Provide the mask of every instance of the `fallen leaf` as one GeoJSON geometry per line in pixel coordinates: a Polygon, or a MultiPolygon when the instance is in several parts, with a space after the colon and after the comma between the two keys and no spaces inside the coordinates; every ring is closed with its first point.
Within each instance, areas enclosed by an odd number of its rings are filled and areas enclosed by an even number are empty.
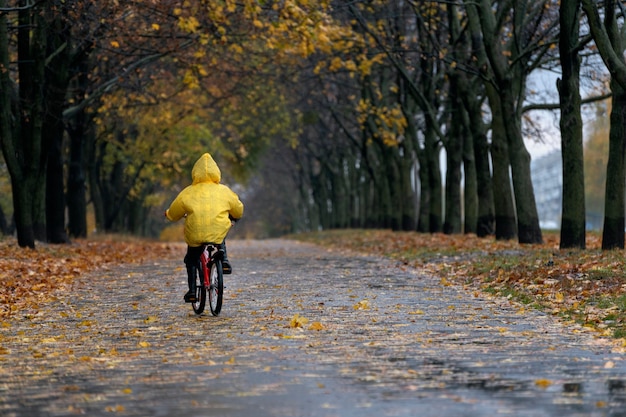
{"type": "Polygon", "coordinates": [[[321,322],[313,322],[309,328],[311,330],[324,330],[325,328],[321,322]]]}
{"type": "Polygon", "coordinates": [[[553,384],[552,381],[551,381],[547,379],[537,379],[539,380],[535,380],[535,385],[541,388],[545,388],[544,389],[552,385],[553,384]]]}
{"type": "Polygon", "coordinates": [[[297,312],[292,318],[289,326],[292,328],[300,328],[307,324],[310,321],[307,318],[300,316],[297,312]]]}

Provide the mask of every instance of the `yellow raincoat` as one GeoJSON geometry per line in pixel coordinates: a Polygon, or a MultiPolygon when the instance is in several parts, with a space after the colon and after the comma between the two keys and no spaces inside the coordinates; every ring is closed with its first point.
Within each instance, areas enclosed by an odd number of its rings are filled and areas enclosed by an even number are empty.
{"type": "Polygon", "coordinates": [[[225,185],[220,184],[221,174],[218,166],[209,153],[205,153],[196,162],[192,170],[192,184],[183,189],[165,212],[166,217],[171,221],[177,221],[185,216],[184,235],[186,243],[190,246],[195,247],[199,246],[203,243],[222,243],[232,225],[228,215],[235,219],[242,218],[244,206],[236,194],[225,185]]]}

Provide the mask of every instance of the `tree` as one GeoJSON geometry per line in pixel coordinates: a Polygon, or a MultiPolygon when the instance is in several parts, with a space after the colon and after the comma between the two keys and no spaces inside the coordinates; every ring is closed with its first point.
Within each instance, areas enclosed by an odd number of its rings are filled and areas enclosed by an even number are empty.
{"type": "MultiPolygon", "coordinates": [[[[498,192],[493,194],[493,207],[495,214],[495,237],[499,240],[514,239],[517,235],[517,225],[512,191],[508,158],[508,148],[499,95],[497,90],[492,82],[493,76],[489,61],[481,28],[480,19],[477,8],[472,5],[466,5],[466,10],[468,17],[468,27],[472,41],[473,54],[476,58],[477,67],[484,81],[484,88],[491,112],[491,144],[490,149],[491,161],[493,168],[492,185],[498,192]]],[[[475,129],[482,125],[478,124],[474,129],[479,139],[477,143],[479,147],[486,148],[486,141],[483,137],[485,133],[475,129]]],[[[489,171],[489,164],[482,161],[483,179],[489,171]]],[[[474,104],[473,121],[482,120],[482,116],[477,114],[478,110],[474,104]]]]}
{"type": "MultiPolygon", "coordinates": [[[[522,108],[520,104],[525,93],[526,77],[550,49],[558,19],[549,13],[549,1],[536,2],[520,1],[512,3],[499,1],[494,9],[490,0],[468,1],[464,2],[468,9],[475,7],[475,14],[470,14],[470,20],[474,15],[479,19],[484,48],[493,77],[489,81],[497,91],[497,97],[490,97],[491,110],[504,119],[501,123],[507,148],[506,154],[511,170],[518,228],[518,238],[520,243],[538,243],[542,241],[530,171],[530,157],[523,141],[521,125],[522,108]],[[496,112],[494,105],[499,107],[496,112]]],[[[494,137],[494,142],[501,139],[494,137]]]]}
{"type": "MultiPolygon", "coordinates": [[[[434,30],[445,13],[434,4],[417,5],[401,2],[393,3],[375,2],[367,7],[353,4],[348,7],[351,16],[355,18],[364,34],[364,39],[371,58],[362,59],[362,64],[357,68],[366,68],[368,73],[377,70],[385,74],[393,69],[395,78],[394,88],[399,92],[396,96],[405,119],[402,123],[407,134],[390,128],[389,135],[402,135],[400,163],[407,159],[402,170],[404,178],[410,178],[410,170],[415,165],[419,165],[420,201],[418,231],[439,232],[443,230],[443,200],[440,157],[442,146],[445,142],[437,116],[442,110],[440,106],[446,83],[443,63],[438,57],[437,45],[431,42],[432,38],[442,38],[446,34],[434,30]]],[[[381,84],[377,93],[384,97],[390,95],[381,84]]]]}
{"type": "Polygon", "coordinates": [[[585,249],[585,199],[582,127],[580,85],[580,60],[578,53],[580,48],[579,35],[580,5],[578,0],[562,0],[560,7],[560,36],[559,47],[562,72],[562,78],[557,83],[560,98],[561,116],[560,122],[563,165],[563,196],[560,245],[561,249],[574,247],[585,249]]]}
{"type": "MultiPolygon", "coordinates": [[[[0,57],[3,66],[1,85],[0,115],[3,128],[1,137],[3,150],[12,180],[18,242],[20,246],[35,247],[35,239],[56,242],[65,242],[65,208],[62,153],[63,147],[64,122],[62,116],[66,103],[67,88],[72,76],[76,74],[72,65],[75,55],[84,57],[84,53],[76,53],[72,39],[82,38],[76,32],[85,31],[86,21],[97,20],[99,25],[106,20],[104,14],[95,14],[92,10],[78,9],[82,5],[75,1],[30,3],[25,1],[14,2],[16,7],[8,9],[8,2],[4,0],[0,20],[0,57]],[[14,55],[18,65],[12,66],[9,57],[14,55]],[[70,36],[69,26],[75,32],[70,36]]],[[[107,2],[100,2],[101,10],[111,5],[107,2]]],[[[87,49],[78,47],[79,52],[87,49]]]]}
{"type": "Polygon", "coordinates": [[[47,3],[32,3],[20,0],[16,8],[10,10],[8,1],[1,0],[0,7],[4,12],[0,13],[0,140],[4,157],[11,177],[15,220],[19,246],[35,248],[35,239],[45,239],[44,200],[46,159],[47,155],[41,139],[43,120],[43,89],[47,31],[48,27],[45,19],[47,3]],[[15,72],[11,65],[11,45],[16,45],[18,66],[15,72]],[[19,89],[12,76],[16,74],[19,78],[19,89]],[[17,17],[14,19],[10,18],[9,12],[17,17]]]}
{"type": "MultiPolygon", "coordinates": [[[[510,181],[505,183],[503,188],[499,188],[498,200],[504,203],[501,207],[510,207],[508,216],[501,212],[500,220],[496,225],[493,186],[494,181],[491,174],[491,158],[490,147],[487,135],[489,128],[488,123],[483,116],[483,108],[484,98],[488,96],[491,89],[489,84],[484,83],[481,75],[489,78],[487,58],[481,38],[479,20],[475,8],[466,8],[467,20],[467,36],[471,39],[470,52],[470,62],[466,63],[470,69],[474,65],[473,76],[465,75],[463,81],[458,84],[462,90],[461,95],[467,114],[468,120],[467,125],[472,136],[471,144],[474,150],[478,202],[477,213],[476,234],[481,237],[495,234],[497,239],[507,239],[516,236],[516,229],[514,221],[504,221],[504,219],[514,219],[514,213],[510,188],[510,181]]],[[[508,178],[508,171],[504,172],[496,171],[494,165],[494,178],[508,178]]],[[[464,73],[469,74],[470,70],[464,73]]]]}
{"type": "Polygon", "coordinates": [[[43,122],[42,143],[48,148],[45,191],[46,195],[45,203],[46,219],[46,239],[52,243],[65,243],[69,241],[65,226],[65,217],[66,201],[65,194],[63,146],[65,131],[65,125],[63,119],[63,110],[65,106],[66,94],[70,79],[69,65],[71,56],[68,44],[70,40],[70,26],[66,6],[59,10],[48,10],[47,18],[50,28],[47,38],[48,38],[46,54],[48,62],[45,69],[44,90],[45,113],[43,122]]]}
{"type": "Polygon", "coordinates": [[[604,22],[600,16],[600,11],[597,4],[589,0],[582,0],[582,6],[588,18],[589,27],[594,40],[600,54],[611,75],[612,107],[610,119],[609,150],[606,179],[605,210],[602,243],[602,249],[624,248],[625,204],[625,188],[626,116],[626,65],[623,56],[625,50],[622,38],[622,32],[618,26],[618,21],[623,15],[623,5],[619,2],[612,0],[604,2],[604,22]]]}

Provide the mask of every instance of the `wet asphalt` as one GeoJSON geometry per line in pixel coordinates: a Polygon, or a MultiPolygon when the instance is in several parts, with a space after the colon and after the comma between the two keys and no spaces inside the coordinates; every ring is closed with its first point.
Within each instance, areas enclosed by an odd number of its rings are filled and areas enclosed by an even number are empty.
{"type": "Polygon", "coordinates": [[[225,276],[225,297],[221,315],[214,317],[207,311],[199,317],[181,300],[186,288],[182,245],[179,259],[165,259],[145,265],[99,270],[78,279],[71,291],[58,294],[58,300],[0,323],[0,416],[180,416],[184,415],[234,417],[357,416],[597,416],[626,417],[626,365],[623,352],[581,327],[564,325],[555,318],[511,302],[466,289],[445,285],[438,279],[381,258],[333,252],[321,247],[287,240],[229,241],[229,251],[235,273],[225,276]]]}

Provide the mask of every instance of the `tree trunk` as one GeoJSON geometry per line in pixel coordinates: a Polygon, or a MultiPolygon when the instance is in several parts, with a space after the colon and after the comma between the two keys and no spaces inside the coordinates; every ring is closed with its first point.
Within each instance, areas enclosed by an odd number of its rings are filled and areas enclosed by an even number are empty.
{"type": "Polygon", "coordinates": [[[474,144],[467,112],[462,108],[463,120],[463,130],[464,132],[463,151],[464,191],[464,228],[463,232],[466,234],[476,234],[478,225],[478,208],[479,204],[478,195],[478,188],[476,164],[474,144]]]}
{"type": "Polygon", "coordinates": [[[425,134],[426,138],[425,155],[427,162],[426,170],[428,170],[429,208],[428,212],[429,218],[429,233],[435,233],[442,232],[443,217],[443,196],[441,170],[440,161],[441,147],[437,139],[434,128],[427,126],[425,134]]]}
{"type": "MultiPolygon", "coordinates": [[[[523,142],[521,131],[519,124],[519,119],[514,117],[505,122],[507,125],[507,136],[509,140],[509,155],[510,159],[514,193],[518,224],[518,237],[519,243],[525,244],[542,243],[543,240],[539,222],[531,176],[530,165],[530,156],[523,142]]],[[[510,114],[508,110],[513,110],[511,105],[504,107],[505,114],[510,114]]]]}
{"type": "Polygon", "coordinates": [[[78,238],[82,238],[87,237],[87,218],[86,180],[84,154],[85,142],[94,139],[89,139],[84,129],[84,124],[83,120],[84,112],[80,111],[76,116],[69,131],[70,141],[70,156],[68,172],[67,191],[68,215],[68,228],[70,236],[78,238]]]}
{"type": "Polygon", "coordinates": [[[65,212],[64,173],[62,150],[63,144],[63,124],[59,123],[60,119],[53,120],[48,116],[45,125],[45,139],[49,144],[49,148],[46,181],[46,229],[47,241],[51,243],[68,243],[69,241],[65,229],[65,212]]]}
{"type": "Polygon", "coordinates": [[[624,225],[625,170],[626,118],[626,65],[624,61],[624,51],[621,31],[618,29],[617,20],[621,15],[618,11],[618,4],[616,0],[609,0],[604,3],[604,13],[605,19],[603,24],[597,8],[597,2],[589,0],[582,0],[582,6],[588,18],[589,27],[599,52],[611,75],[612,107],[610,120],[609,151],[607,166],[605,205],[605,213],[602,242],[602,249],[624,248],[624,225]]]}
{"type": "Polygon", "coordinates": [[[446,158],[447,162],[446,167],[445,204],[445,219],[443,230],[444,234],[458,234],[462,232],[461,217],[461,167],[463,154],[462,121],[462,117],[461,113],[462,107],[458,100],[454,76],[451,80],[450,92],[451,108],[451,116],[452,120],[446,145],[446,158]]]}
{"type": "MultiPolygon", "coordinates": [[[[476,167],[478,203],[477,223],[476,230],[477,236],[482,237],[495,234],[495,212],[494,197],[489,144],[487,137],[487,126],[483,118],[482,100],[477,99],[480,95],[473,83],[466,82],[460,85],[465,90],[462,96],[468,113],[469,123],[473,141],[476,167]]],[[[486,78],[491,78],[491,72],[482,37],[482,31],[480,25],[480,18],[475,5],[467,4],[465,9],[468,16],[468,27],[471,46],[477,67],[480,68],[486,78]]],[[[494,94],[493,87],[487,82],[483,82],[487,95],[494,94]]],[[[494,95],[492,101],[496,99],[494,95]]]]}
{"type": "Polygon", "coordinates": [[[392,228],[392,217],[391,213],[392,209],[392,189],[391,180],[393,173],[388,172],[384,165],[379,167],[381,180],[378,189],[376,190],[377,194],[376,198],[378,209],[378,220],[375,226],[377,228],[392,228]],[[386,174],[390,176],[385,176],[386,174]]]}
{"type": "Polygon", "coordinates": [[[354,228],[359,228],[362,224],[362,217],[360,216],[360,212],[362,204],[361,202],[362,194],[362,187],[360,179],[362,174],[360,169],[356,168],[359,163],[360,165],[359,157],[357,155],[351,159],[351,162],[348,166],[348,193],[350,202],[349,207],[349,227],[354,228]]]}
{"type": "Polygon", "coordinates": [[[403,197],[401,190],[400,165],[399,157],[397,155],[397,148],[391,147],[377,140],[379,147],[379,152],[381,163],[381,174],[382,182],[386,184],[383,189],[386,191],[383,195],[384,199],[380,199],[383,204],[383,217],[381,226],[384,228],[390,228],[395,231],[400,230],[401,222],[403,197]]]}
{"type": "Polygon", "coordinates": [[[501,91],[503,110],[503,115],[513,115],[505,117],[505,127],[509,148],[509,153],[518,225],[518,242],[524,244],[543,243],[542,235],[540,227],[530,169],[530,156],[523,142],[520,123],[521,119],[516,116],[515,107],[515,98],[508,93],[507,86],[501,91]]]}
{"type": "Polygon", "coordinates": [[[88,179],[90,195],[94,210],[96,230],[101,232],[105,230],[105,224],[106,218],[104,207],[104,199],[99,179],[101,161],[99,155],[104,151],[98,151],[97,147],[104,147],[104,145],[97,145],[94,140],[87,142],[88,179]]]}
{"type": "Polygon", "coordinates": [[[402,208],[401,217],[401,230],[406,231],[413,231],[416,227],[416,223],[415,192],[412,187],[413,165],[413,160],[411,156],[411,152],[405,150],[406,154],[400,163],[401,165],[401,177],[400,181],[401,187],[401,204],[402,208]]]}
{"type": "Polygon", "coordinates": [[[556,82],[560,97],[561,117],[560,123],[561,135],[563,185],[563,197],[560,239],[560,248],[578,248],[582,249],[586,248],[584,169],[580,85],[580,60],[578,55],[580,6],[580,0],[562,0],[560,8],[560,22],[561,26],[559,48],[563,79],[556,82]]]}
{"type": "MultiPolygon", "coordinates": [[[[427,176],[427,170],[423,169],[425,165],[424,151],[420,147],[418,136],[418,130],[413,115],[417,108],[411,95],[407,94],[402,96],[404,99],[401,103],[407,124],[405,132],[405,136],[407,143],[405,154],[405,164],[404,168],[405,178],[405,191],[408,197],[409,191],[412,199],[410,205],[411,219],[411,224],[405,224],[405,230],[412,231],[427,232],[429,228],[428,225],[428,209],[429,205],[428,186],[428,178],[422,178],[427,176]]],[[[408,221],[409,209],[405,213],[405,221],[408,221]]],[[[400,82],[405,81],[400,78],[400,82]]]]}
{"type": "Polygon", "coordinates": [[[486,129],[482,114],[481,104],[477,98],[476,92],[468,88],[462,95],[464,102],[466,119],[464,123],[468,132],[464,152],[465,192],[465,219],[465,233],[475,233],[479,238],[495,234],[494,198],[493,191],[489,146],[486,134],[486,129]]]}
{"type": "MultiPolygon", "coordinates": [[[[25,1],[21,1],[18,16],[18,46],[19,100],[15,106],[11,104],[16,87],[10,78],[10,71],[0,71],[0,122],[2,149],[11,177],[16,227],[19,246],[35,248],[35,239],[45,239],[45,216],[44,203],[46,155],[42,140],[43,88],[46,44],[46,27],[41,4],[30,7],[25,1]]],[[[6,69],[10,68],[6,14],[0,13],[0,65],[6,69]]],[[[7,6],[6,1],[0,1],[0,9],[7,6]]]]}
{"type": "MultiPolygon", "coordinates": [[[[94,128],[88,128],[88,115],[87,110],[83,108],[70,116],[68,122],[68,131],[70,139],[70,149],[67,188],[68,216],[68,228],[70,236],[80,238],[88,237],[87,224],[87,198],[86,194],[88,177],[92,181],[91,186],[91,196],[96,212],[97,226],[100,219],[103,223],[104,216],[100,191],[93,188],[97,181],[97,167],[93,166],[93,172],[88,169],[85,154],[90,156],[89,161],[94,164],[96,152],[94,128]],[[93,179],[89,174],[93,174],[93,179]]],[[[88,55],[80,55],[75,63],[78,75],[73,86],[75,102],[83,102],[86,98],[86,92],[88,81],[87,72],[87,63],[88,55]]]]}
{"type": "Polygon", "coordinates": [[[70,50],[69,43],[69,28],[65,14],[58,14],[58,12],[50,12],[50,28],[47,47],[47,54],[50,58],[45,73],[45,94],[46,110],[44,119],[43,140],[49,151],[46,178],[46,216],[47,240],[52,243],[68,243],[69,241],[66,231],[66,218],[65,214],[66,206],[64,176],[63,143],[65,128],[63,121],[63,113],[70,76],[69,72],[70,50]]]}
{"type": "Polygon", "coordinates": [[[491,235],[495,235],[495,216],[494,195],[493,182],[491,174],[491,161],[489,144],[485,132],[481,129],[476,130],[473,123],[471,123],[475,157],[477,181],[477,185],[478,207],[476,233],[478,237],[483,237],[491,235]]]}
{"type": "Polygon", "coordinates": [[[425,153],[423,150],[421,154],[418,174],[420,187],[419,192],[419,209],[417,231],[421,233],[427,233],[431,231],[430,224],[431,195],[430,184],[431,183],[430,176],[430,172],[428,168],[425,153]]]}
{"type": "MultiPolygon", "coordinates": [[[[476,174],[474,162],[473,147],[469,131],[466,112],[464,106],[465,97],[468,93],[469,83],[465,72],[460,70],[454,65],[447,69],[449,78],[448,101],[451,105],[450,111],[451,119],[449,123],[450,139],[456,143],[451,144],[448,140],[448,147],[455,151],[448,153],[448,165],[457,163],[458,167],[451,172],[447,172],[446,193],[446,221],[449,232],[455,229],[448,219],[457,211],[459,218],[458,233],[461,233],[461,212],[465,213],[463,233],[473,233],[476,229],[477,198],[476,193],[476,174]],[[463,210],[461,210],[461,164],[463,164],[465,176],[465,186],[463,210]],[[447,190],[451,181],[458,181],[458,196],[454,196],[457,186],[453,184],[455,190],[447,190]],[[448,203],[456,197],[460,201],[450,208],[448,203]]],[[[460,24],[458,6],[451,2],[447,7],[449,27],[449,42],[452,48],[451,55],[454,63],[466,61],[471,47],[471,29],[463,31],[460,24]]]]}
{"type": "Polygon", "coordinates": [[[343,156],[339,156],[339,163],[337,167],[335,167],[334,172],[331,178],[332,184],[333,216],[336,228],[344,228],[348,227],[348,201],[345,183],[346,179],[346,174],[343,169],[348,162],[343,156]]]}
{"type": "Polygon", "coordinates": [[[497,240],[507,240],[514,239],[517,235],[517,228],[511,183],[509,166],[508,147],[502,112],[499,97],[493,86],[486,84],[486,87],[489,98],[492,115],[492,142],[491,151],[493,166],[493,189],[499,191],[494,196],[495,222],[496,223],[495,234],[497,240]]]}
{"type": "MultiPolygon", "coordinates": [[[[501,10],[494,9],[491,0],[481,0],[473,3],[467,0],[468,9],[472,10],[474,20],[479,16],[484,49],[494,76],[493,81],[498,94],[498,99],[507,145],[512,178],[518,229],[518,238],[520,243],[541,243],[542,239],[530,172],[530,157],[523,141],[521,126],[521,114],[518,105],[524,92],[527,62],[531,57],[521,49],[529,46],[516,42],[500,43],[501,29],[500,25],[504,20],[495,15],[500,13],[511,13],[513,21],[511,37],[522,40],[529,28],[524,26],[528,7],[532,2],[522,1],[504,3],[501,10]]],[[[492,103],[491,110],[495,110],[492,103]]]]}
{"type": "Polygon", "coordinates": [[[623,249],[625,241],[624,231],[625,227],[625,189],[625,165],[624,167],[626,136],[626,92],[616,81],[611,82],[613,95],[612,102],[612,109],[610,118],[609,153],[607,168],[605,204],[605,212],[602,241],[602,249],[607,250],[617,248],[623,249]]]}
{"type": "MultiPolygon", "coordinates": [[[[19,169],[17,162],[13,159],[16,151],[14,138],[18,133],[14,122],[13,124],[13,106],[15,102],[14,98],[16,87],[10,77],[10,71],[0,71],[0,144],[7,166],[12,160],[15,166],[14,169],[19,169]]],[[[8,28],[8,21],[6,13],[0,13],[0,68],[9,68],[10,62],[8,28]]],[[[7,7],[7,0],[0,0],[0,9],[7,7]]]]}

